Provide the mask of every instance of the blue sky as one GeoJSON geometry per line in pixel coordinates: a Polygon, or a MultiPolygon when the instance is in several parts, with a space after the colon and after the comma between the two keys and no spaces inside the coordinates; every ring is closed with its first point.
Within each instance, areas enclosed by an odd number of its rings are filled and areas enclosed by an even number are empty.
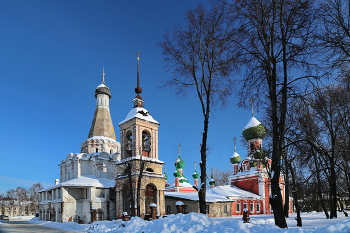
{"type": "MultiPolygon", "coordinates": [[[[172,182],[178,142],[182,144],[181,151],[182,157],[186,163],[185,174],[192,183],[193,161],[200,162],[199,148],[203,122],[198,100],[195,95],[190,93],[187,98],[176,96],[170,89],[160,89],[161,81],[171,77],[171,73],[166,72],[161,49],[156,46],[167,30],[171,30],[176,23],[184,24],[184,13],[187,9],[196,7],[197,3],[206,1],[185,0],[109,1],[75,0],[49,1],[5,0],[0,2],[1,33],[0,38],[1,55],[0,60],[0,76],[2,87],[2,108],[0,116],[1,127],[0,142],[1,149],[0,154],[0,194],[18,186],[28,187],[35,182],[42,182],[44,186],[51,186],[59,175],[59,163],[69,152],[80,153],[80,144],[87,138],[95,108],[94,90],[101,82],[101,69],[105,67],[105,80],[112,93],[110,108],[118,142],[120,140],[118,123],[124,119],[133,106],[132,101],[136,84],[136,52],[141,51],[141,86],[143,90],[142,96],[145,101],[145,107],[161,125],[159,129],[159,159],[165,161],[170,182],[172,182]]],[[[242,130],[251,117],[251,111],[237,108],[237,98],[234,94],[229,100],[229,107],[222,109],[219,105],[211,117],[208,142],[211,149],[208,158],[208,168],[231,169],[229,159],[233,152],[233,137],[240,138],[242,130]]],[[[238,141],[237,150],[243,158],[247,155],[246,148],[238,141]]]]}

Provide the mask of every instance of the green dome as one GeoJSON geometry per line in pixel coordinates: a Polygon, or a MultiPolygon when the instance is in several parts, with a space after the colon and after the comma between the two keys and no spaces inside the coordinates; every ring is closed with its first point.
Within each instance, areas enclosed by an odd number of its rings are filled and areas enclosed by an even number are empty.
{"type": "Polygon", "coordinates": [[[199,175],[195,170],[192,176],[194,180],[195,179],[198,179],[199,177],[199,175]]]}
{"type": "Polygon", "coordinates": [[[176,169],[183,169],[185,165],[185,163],[180,156],[176,159],[176,161],[175,165],[176,169]]]}
{"type": "Polygon", "coordinates": [[[251,118],[251,119],[243,130],[242,134],[243,136],[246,140],[257,139],[263,139],[265,136],[267,131],[264,125],[263,125],[254,117],[251,118]]]}
{"type": "Polygon", "coordinates": [[[215,179],[214,181],[213,179],[209,181],[209,185],[214,186],[215,186],[215,179]]]}
{"type": "Polygon", "coordinates": [[[165,178],[165,180],[168,180],[168,176],[164,171],[164,175],[163,175],[165,178]]]}
{"type": "Polygon", "coordinates": [[[236,152],[235,151],[230,159],[230,162],[233,164],[237,164],[241,162],[241,158],[239,154],[236,152]]]}
{"type": "Polygon", "coordinates": [[[181,176],[179,175],[181,175],[179,171],[175,171],[173,174],[176,178],[179,177],[181,176]]]}
{"type": "Polygon", "coordinates": [[[187,177],[181,176],[179,180],[180,183],[189,183],[189,181],[185,178],[187,177]]]}

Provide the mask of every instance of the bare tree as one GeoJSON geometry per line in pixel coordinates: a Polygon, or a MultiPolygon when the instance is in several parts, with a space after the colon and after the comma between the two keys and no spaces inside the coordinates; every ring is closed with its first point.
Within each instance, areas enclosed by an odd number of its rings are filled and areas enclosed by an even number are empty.
{"type": "Polygon", "coordinates": [[[319,20],[320,30],[318,30],[318,37],[321,41],[320,45],[321,51],[326,56],[322,56],[322,62],[330,62],[333,67],[343,69],[349,71],[348,67],[350,60],[350,2],[347,0],[326,0],[321,3],[319,10],[319,20]]]}
{"type": "Polygon", "coordinates": [[[305,78],[308,74],[310,63],[308,61],[312,46],[312,36],[314,9],[312,6],[312,1],[304,0],[268,0],[264,1],[256,0],[233,0],[227,2],[231,3],[232,11],[232,17],[239,20],[239,28],[236,40],[233,46],[238,47],[244,51],[241,61],[241,67],[243,67],[245,76],[240,94],[242,103],[251,96],[264,100],[269,107],[272,133],[272,151],[271,182],[271,190],[270,203],[274,213],[275,224],[279,227],[283,228],[287,228],[287,224],[283,212],[282,197],[279,185],[281,168],[280,163],[280,159],[284,154],[283,148],[285,144],[286,122],[289,98],[293,96],[301,94],[299,89],[301,82],[305,86],[305,78]]]}
{"type": "Polygon", "coordinates": [[[38,211],[39,202],[40,200],[39,195],[39,191],[44,188],[40,182],[33,184],[28,190],[29,199],[31,203],[30,204],[30,210],[31,212],[35,212],[38,211]]]}
{"type": "Polygon", "coordinates": [[[201,107],[203,118],[203,129],[200,150],[201,160],[200,164],[201,174],[200,178],[201,180],[200,187],[198,191],[200,212],[206,214],[206,185],[207,173],[206,169],[207,153],[207,142],[209,127],[209,119],[211,115],[212,107],[219,102],[225,106],[227,101],[227,97],[231,95],[233,83],[230,76],[237,53],[237,49],[233,48],[231,42],[235,32],[232,30],[233,22],[229,20],[225,4],[216,3],[212,5],[210,10],[206,10],[201,4],[195,10],[188,10],[185,15],[187,24],[185,28],[179,25],[175,26],[172,33],[166,33],[163,40],[159,44],[163,51],[164,59],[168,65],[168,70],[173,71],[174,76],[169,80],[164,83],[164,85],[176,89],[176,94],[181,94],[185,95],[187,91],[194,91],[197,95],[201,107]]]}
{"type": "Polygon", "coordinates": [[[215,180],[215,184],[219,186],[222,185],[227,185],[228,183],[228,177],[231,175],[232,171],[230,170],[223,171],[219,169],[211,169],[211,177],[215,180]]]}

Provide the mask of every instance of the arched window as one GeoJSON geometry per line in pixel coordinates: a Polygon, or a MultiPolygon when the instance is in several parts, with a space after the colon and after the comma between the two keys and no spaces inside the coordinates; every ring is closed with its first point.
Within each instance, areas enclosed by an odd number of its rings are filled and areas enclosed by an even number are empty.
{"type": "Polygon", "coordinates": [[[145,129],[142,133],[142,149],[146,151],[150,151],[151,149],[151,137],[150,133],[146,130],[145,129]]]}
{"type": "Polygon", "coordinates": [[[96,148],[96,153],[98,153],[98,148],[96,148]]]}
{"type": "Polygon", "coordinates": [[[113,152],[112,148],[110,151],[110,154],[114,153],[113,152]]]}
{"type": "Polygon", "coordinates": [[[155,171],[151,168],[147,168],[146,171],[150,172],[154,172],[155,171]]]}
{"type": "Polygon", "coordinates": [[[128,131],[126,132],[125,143],[126,157],[131,157],[132,155],[133,141],[132,132],[130,131],[128,131]]]}
{"type": "Polygon", "coordinates": [[[150,135],[149,131],[145,130],[142,133],[142,155],[146,157],[149,157],[151,149],[151,133],[150,135]]]}

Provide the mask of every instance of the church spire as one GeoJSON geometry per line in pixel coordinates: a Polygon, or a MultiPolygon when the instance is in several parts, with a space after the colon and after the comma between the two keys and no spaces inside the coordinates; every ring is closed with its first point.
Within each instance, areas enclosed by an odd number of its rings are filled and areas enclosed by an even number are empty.
{"type": "Polygon", "coordinates": [[[111,93],[109,89],[105,84],[105,78],[104,67],[102,67],[102,84],[101,84],[97,87],[95,91],[96,103],[96,108],[94,117],[91,126],[89,133],[88,138],[91,138],[95,136],[102,136],[110,138],[116,140],[115,132],[114,129],[110,113],[109,106],[109,100],[111,97],[111,93]]]}
{"type": "Polygon", "coordinates": [[[134,103],[134,108],[138,108],[136,107],[143,108],[144,106],[143,101],[141,96],[140,95],[142,92],[142,88],[140,86],[140,53],[139,51],[136,53],[137,57],[137,87],[135,88],[135,92],[137,95],[133,101],[134,103]]]}

